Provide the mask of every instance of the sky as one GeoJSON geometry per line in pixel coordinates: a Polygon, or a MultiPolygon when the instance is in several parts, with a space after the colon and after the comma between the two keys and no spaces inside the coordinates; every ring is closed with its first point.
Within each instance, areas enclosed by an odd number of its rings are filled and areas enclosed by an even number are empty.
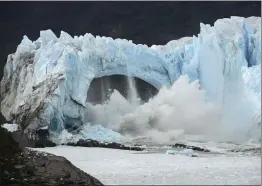
{"type": "Polygon", "coordinates": [[[254,16],[261,16],[261,1],[254,2],[250,1],[232,1],[208,2],[190,1],[142,2],[137,1],[129,2],[57,2],[37,2],[29,1],[27,2],[0,2],[0,22],[1,26],[0,43],[0,78],[2,80],[3,70],[8,54],[15,52],[17,46],[21,41],[23,36],[26,35],[32,40],[36,40],[39,36],[41,30],[51,29],[59,37],[61,30],[68,32],[71,35],[83,35],[86,33],[92,33],[93,35],[108,36],[115,38],[123,38],[131,40],[135,43],[146,44],[150,46],[153,44],[164,44],[171,40],[187,36],[198,35],[200,28],[200,22],[207,24],[213,24],[217,19],[232,16],[241,16],[245,17],[254,16]]]}

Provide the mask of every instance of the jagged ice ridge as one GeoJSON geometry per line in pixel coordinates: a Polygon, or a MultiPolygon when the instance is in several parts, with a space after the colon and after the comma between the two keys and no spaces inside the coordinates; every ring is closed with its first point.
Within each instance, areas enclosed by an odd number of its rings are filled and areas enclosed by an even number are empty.
{"type": "Polygon", "coordinates": [[[261,108],[260,102],[261,90],[260,80],[261,76],[261,17],[255,17],[243,18],[239,16],[217,20],[213,26],[201,24],[199,36],[187,37],[172,41],[162,46],[154,46],[138,45],[124,39],[114,39],[107,37],[94,36],[90,34],[72,37],[68,34],[62,31],[58,39],[51,30],[40,31],[40,36],[36,41],[32,41],[25,35],[14,54],[9,55],[4,70],[4,76],[1,82],[1,110],[6,119],[15,123],[20,123],[29,135],[39,127],[48,126],[52,131],[61,132],[65,126],[72,125],[80,126],[84,125],[84,119],[88,88],[93,78],[116,74],[137,77],[160,89],[165,86],[169,87],[182,75],[188,75],[190,82],[198,80],[201,88],[206,91],[206,101],[211,100],[224,108],[224,113],[231,113],[230,116],[245,114],[251,117],[260,112],[261,108]]]}

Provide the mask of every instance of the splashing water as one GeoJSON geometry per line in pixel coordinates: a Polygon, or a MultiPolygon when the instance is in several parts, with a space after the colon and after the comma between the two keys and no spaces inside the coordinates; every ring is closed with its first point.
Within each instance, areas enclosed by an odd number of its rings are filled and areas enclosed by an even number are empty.
{"type": "Polygon", "coordinates": [[[140,99],[138,97],[137,88],[136,90],[136,85],[135,81],[133,77],[128,76],[127,78],[128,86],[128,99],[131,103],[131,105],[138,106],[140,103],[140,99]]]}
{"type": "MultiPolygon", "coordinates": [[[[164,143],[180,139],[187,135],[203,136],[206,140],[229,141],[239,142],[248,140],[249,136],[250,130],[259,131],[258,127],[251,128],[251,123],[254,121],[249,120],[243,115],[238,115],[239,119],[235,120],[227,115],[221,105],[206,101],[204,91],[200,89],[199,81],[189,83],[189,78],[186,76],[182,76],[169,88],[163,87],[156,96],[152,98],[146,103],[141,105],[134,101],[128,102],[118,91],[114,90],[109,99],[105,104],[93,105],[87,103],[87,108],[86,112],[88,113],[88,122],[95,124],[99,124],[122,134],[126,136],[135,138],[141,136],[149,137],[154,141],[164,143]],[[245,125],[237,123],[241,119],[245,121],[245,125]],[[230,123],[230,127],[226,125],[230,123]]],[[[256,134],[252,133],[252,137],[258,139],[260,138],[260,133],[256,134]]]]}
{"type": "Polygon", "coordinates": [[[106,91],[109,89],[109,83],[107,79],[104,80],[102,77],[101,82],[102,80],[101,85],[101,100],[103,104],[107,99],[106,91]]]}

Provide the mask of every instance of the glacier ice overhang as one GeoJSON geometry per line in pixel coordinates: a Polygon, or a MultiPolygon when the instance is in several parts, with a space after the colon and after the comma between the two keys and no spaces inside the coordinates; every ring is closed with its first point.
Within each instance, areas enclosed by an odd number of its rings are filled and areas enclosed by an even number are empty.
{"type": "MultiPolygon", "coordinates": [[[[53,130],[62,130],[65,124],[82,125],[87,93],[92,78],[116,74],[137,77],[145,81],[159,89],[163,86],[169,86],[183,74],[187,74],[191,81],[196,80],[200,81],[201,88],[205,89],[209,98],[222,103],[225,98],[225,94],[231,94],[230,100],[238,92],[245,88],[245,83],[242,77],[242,68],[260,68],[261,60],[261,17],[255,17],[243,18],[239,16],[217,20],[213,26],[200,24],[200,33],[196,36],[183,38],[172,41],[163,46],[154,46],[138,45],[126,40],[95,36],[88,34],[73,37],[62,31],[58,39],[51,30],[41,31],[38,39],[33,42],[25,36],[14,54],[9,55],[4,71],[4,76],[1,82],[1,110],[6,119],[20,124],[29,131],[47,125],[53,130]]],[[[248,90],[254,93],[256,101],[261,93],[260,83],[251,86],[249,82],[248,90]]],[[[258,75],[255,77],[261,77],[261,71],[257,70],[258,75]]]]}

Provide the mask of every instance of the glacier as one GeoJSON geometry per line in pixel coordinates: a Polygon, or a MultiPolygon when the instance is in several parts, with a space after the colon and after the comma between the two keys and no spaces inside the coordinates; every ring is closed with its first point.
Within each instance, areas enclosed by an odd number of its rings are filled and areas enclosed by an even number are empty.
{"type": "MultiPolygon", "coordinates": [[[[246,18],[233,16],[231,17],[217,20],[213,26],[200,23],[200,32],[197,36],[181,38],[160,46],[154,45],[150,47],[141,44],[137,45],[125,39],[113,39],[109,37],[94,36],[88,33],[83,36],[71,36],[62,30],[59,38],[50,30],[40,31],[40,37],[35,41],[31,41],[28,37],[24,36],[15,53],[9,55],[4,70],[4,75],[1,81],[1,111],[8,121],[21,124],[27,134],[32,135],[37,128],[48,126],[50,130],[59,133],[69,126],[82,127],[86,122],[87,94],[92,79],[116,74],[140,78],[160,90],[166,87],[170,87],[183,76],[188,77],[187,83],[198,82],[199,88],[205,92],[204,102],[211,101],[223,110],[221,120],[219,124],[229,128],[233,131],[236,126],[229,123],[236,123],[240,125],[248,125],[253,118],[260,115],[261,109],[260,101],[261,91],[261,17],[250,17],[246,18]]],[[[261,126],[261,118],[257,122],[261,126]]],[[[242,126],[243,131],[248,129],[242,126]]]]}

